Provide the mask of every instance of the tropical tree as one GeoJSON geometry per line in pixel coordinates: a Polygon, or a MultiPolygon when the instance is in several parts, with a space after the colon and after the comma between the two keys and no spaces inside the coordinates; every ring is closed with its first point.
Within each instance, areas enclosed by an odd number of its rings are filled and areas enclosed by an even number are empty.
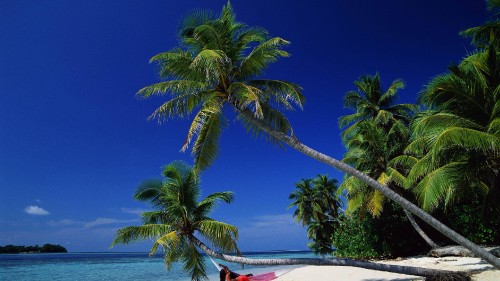
{"type": "Polygon", "coordinates": [[[434,78],[420,96],[420,101],[430,109],[416,118],[413,127],[414,140],[408,148],[408,152],[420,159],[413,167],[409,175],[409,184],[413,185],[421,206],[430,212],[442,202],[446,208],[463,199],[468,198],[471,192],[475,191],[484,193],[486,205],[500,215],[498,204],[500,197],[500,175],[499,171],[500,161],[500,53],[492,48],[474,53],[466,58],[457,66],[452,66],[449,73],[434,78]]]}
{"type": "MultiPolygon", "coordinates": [[[[377,125],[376,121],[366,120],[357,124],[356,135],[351,136],[349,139],[345,139],[347,150],[342,161],[349,164],[380,182],[391,187],[391,189],[396,190],[404,185],[403,183],[405,179],[403,175],[399,173],[395,166],[391,165],[391,160],[396,157],[401,155],[409,137],[409,128],[400,122],[396,120],[388,131],[382,127],[377,125]]],[[[372,188],[352,175],[347,175],[340,187],[341,189],[347,191],[348,201],[348,211],[352,212],[357,209],[366,210],[376,217],[382,213],[384,201],[384,195],[379,191],[372,188]]]]}
{"type": "Polygon", "coordinates": [[[392,120],[399,120],[407,125],[411,119],[412,113],[418,109],[416,105],[412,104],[395,104],[399,89],[404,89],[405,85],[404,80],[398,79],[393,81],[386,91],[383,90],[380,77],[377,72],[374,76],[367,75],[360,77],[361,78],[353,83],[357,86],[357,91],[349,91],[344,98],[344,106],[355,111],[355,113],[339,118],[339,127],[342,128],[349,126],[343,133],[344,136],[349,136],[349,131],[356,130],[358,123],[364,120],[374,120],[377,124],[391,127],[392,120]]]}
{"type": "MultiPolygon", "coordinates": [[[[402,192],[405,184],[408,167],[400,164],[409,164],[407,156],[401,157],[409,139],[409,130],[408,125],[414,113],[418,111],[418,106],[411,104],[394,104],[399,90],[404,88],[404,82],[399,79],[393,81],[387,90],[383,92],[379,73],[374,76],[363,76],[354,83],[358,90],[348,92],[344,99],[344,106],[351,109],[356,113],[339,118],[339,127],[347,127],[342,134],[344,142],[348,150],[341,161],[349,164],[383,184],[387,185],[392,189],[402,192]]],[[[384,205],[384,197],[381,192],[370,187],[355,177],[347,174],[339,190],[346,192],[348,200],[348,211],[353,212],[358,209],[362,212],[367,211],[377,218],[382,213],[384,205]]],[[[431,247],[438,247],[423,231],[409,212],[404,210],[406,216],[416,230],[431,247]]]]}
{"type": "Polygon", "coordinates": [[[313,250],[315,254],[322,255],[330,254],[333,252],[332,243],[332,237],[338,223],[337,219],[341,203],[337,195],[337,180],[329,178],[327,175],[319,175],[313,179],[304,179],[296,184],[296,190],[289,195],[289,199],[294,201],[288,206],[296,208],[293,215],[303,225],[307,225],[308,238],[314,240],[307,246],[313,250]]]}
{"type": "Polygon", "coordinates": [[[235,226],[212,219],[208,216],[220,200],[230,204],[233,198],[233,192],[219,192],[211,194],[198,202],[201,191],[199,185],[199,177],[195,170],[184,162],[174,161],[165,167],[163,171],[164,180],[147,180],[139,186],[134,196],[136,200],[149,202],[155,210],[142,213],[143,225],[126,227],[118,230],[112,245],[123,243],[127,244],[138,240],[151,239],[155,241],[149,255],[153,255],[160,246],[165,252],[165,263],[169,271],[173,262],[182,261],[184,265],[184,269],[190,273],[192,280],[198,280],[207,279],[206,270],[203,256],[198,252],[196,242],[198,236],[222,251],[234,251],[239,253],[236,242],[239,233],[235,226]]]}
{"type": "MultiPolygon", "coordinates": [[[[392,184],[392,190],[396,186],[403,186],[404,177],[389,165],[391,159],[401,155],[408,142],[409,134],[409,128],[407,127],[413,115],[419,108],[413,104],[395,104],[399,90],[403,89],[405,85],[401,79],[394,80],[386,91],[382,90],[382,82],[378,73],[373,76],[367,75],[354,82],[358,91],[349,91],[344,98],[344,106],[356,112],[339,118],[339,128],[346,128],[342,133],[342,137],[347,150],[342,161],[365,173],[379,182],[386,185],[392,184]]],[[[383,208],[384,197],[381,192],[370,187],[365,183],[351,175],[347,175],[339,190],[347,191],[348,199],[348,210],[352,212],[356,209],[367,210],[374,216],[379,216],[383,208]]]]}
{"type": "Polygon", "coordinates": [[[262,28],[252,28],[236,21],[230,3],[223,7],[221,17],[215,17],[208,13],[197,12],[184,20],[179,33],[181,46],[170,51],[156,55],[150,60],[160,65],[160,75],[168,80],[142,88],[137,95],[147,98],[153,95],[171,94],[171,98],[157,109],[150,117],[162,121],[174,116],[185,117],[197,109],[182,150],[186,150],[194,137],[197,136],[192,149],[195,160],[195,169],[202,170],[212,162],[216,155],[218,138],[226,121],[222,106],[227,105],[234,109],[239,120],[256,135],[263,134],[271,141],[278,144],[286,144],[310,157],[350,174],[354,175],[427,222],[444,234],[499,268],[500,260],[436,220],[427,213],[370,177],[340,161],[310,148],[299,141],[286,117],[279,109],[293,109],[294,104],[301,109],[304,99],[299,86],[289,82],[277,80],[258,80],[254,78],[262,74],[265,69],[279,58],[289,56],[283,49],[289,42],[277,37],[269,39],[268,33],[262,28]]]}

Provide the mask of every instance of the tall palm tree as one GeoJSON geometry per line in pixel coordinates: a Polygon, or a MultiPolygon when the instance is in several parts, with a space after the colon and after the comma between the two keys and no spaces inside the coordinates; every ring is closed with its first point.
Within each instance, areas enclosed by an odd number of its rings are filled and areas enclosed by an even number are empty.
{"type": "Polygon", "coordinates": [[[192,280],[198,280],[207,279],[206,270],[203,256],[197,251],[196,236],[200,236],[214,246],[224,251],[234,251],[239,252],[236,243],[238,236],[238,231],[236,227],[210,218],[209,215],[220,200],[230,204],[233,198],[232,192],[219,192],[211,194],[199,201],[200,194],[199,179],[198,175],[194,169],[183,162],[175,161],[166,166],[163,171],[164,180],[148,180],[139,186],[134,196],[136,200],[149,202],[155,210],[142,213],[144,226],[130,226],[118,230],[112,246],[120,243],[127,244],[138,240],[151,239],[155,241],[149,255],[153,255],[160,246],[165,252],[165,263],[169,271],[173,262],[182,261],[184,265],[184,269],[190,273],[192,280]]]}
{"type": "Polygon", "coordinates": [[[182,24],[180,35],[181,47],[156,55],[150,60],[159,64],[161,76],[169,80],[145,87],[137,93],[145,98],[155,95],[171,94],[171,98],[157,109],[150,117],[162,121],[174,116],[185,117],[197,109],[182,150],[186,150],[196,134],[196,139],[192,149],[195,160],[195,167],[200,170],[206,168],[215,158],[217,150],[217,141],[226,120],[222,108],[227,105],[233,108],[244,125],[255,134],[265,134],[269,140],[279,144],[286,144],[304,154],[357,177],[421,218],[444,234],[499,268],[500,261],[488,252],[475,245],[390,189],[357,170],[338,160],[317,151],[301,143],[294,134],[291,126],[285,116],[279,109],[293,109],[293,104],[301,108],[304,100],[299,86],[289,82],[277,80],[259,80],[253,79],[264,72],[267,66],[281,57],[285,57],[289,54],[281,49],[290,42],[277,37],[269,39],[266,31],[260,28],[252,28],[236,21],[229,1],[223,8],[221,16],[217,18],[207,13],[200,13],[187,17],[182,24]]]}

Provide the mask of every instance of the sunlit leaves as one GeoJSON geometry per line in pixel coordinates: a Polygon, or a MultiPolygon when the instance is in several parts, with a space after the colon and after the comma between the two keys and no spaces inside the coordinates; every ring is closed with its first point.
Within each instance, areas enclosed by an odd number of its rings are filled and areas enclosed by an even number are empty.
{"type": "Polygon", "coordinates": [[[172,263],[182,261],[186,271],[190,272],[192,280],[200,280],[206,277],[204,260],[193,242],[195,235],[200,234],[211,244],[224,251],[229,250],[239,252],[236,242],[238,235],[238,231],[236,227],[228,224],[216,221],[209,217],[210,214],[220,201],[230,203],[233,198],[232,192],[219,192],[209,195],[200,201],[199,175],[197,170],[181,161],[175,161],[164,167],[163,172],[164,179],[162,181],[156,180],[149,180],[142,183],[136,191],[134,198],[138,200],[149,202],[155,210],[142,213],[144,225],[126,227],[118,230],[112,245],[121,243],[126,244],[140,240],[149,239],[155,241],[149,254],[153,255],[160,247],[166,253],[164,258],[167,269],[171,268],[172,263]]]}

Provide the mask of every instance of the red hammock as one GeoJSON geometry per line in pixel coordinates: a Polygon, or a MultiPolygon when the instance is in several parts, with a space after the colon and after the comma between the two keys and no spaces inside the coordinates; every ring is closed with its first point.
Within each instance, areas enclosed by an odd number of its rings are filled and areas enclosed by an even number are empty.
{"type": "Polygon", "coordinates": [[[276,279],[278,277],[275,272],[269,272],[271,273],[267,273],[251,276],[249,278],[250,281],[267,281],[276,279]]]}
{"type": "MultiPolygon", "coordinates": [[[[248,277],[249,281],[268,281],[273,280],[284,274],[288,272],[290,270],[281,270],[279,271],[266,273],[250,276],[248,277]]],[[[221,267],[209,256],[208,255],[209,258],[218,270],[219,272],[221,269],[221,267]]]]}

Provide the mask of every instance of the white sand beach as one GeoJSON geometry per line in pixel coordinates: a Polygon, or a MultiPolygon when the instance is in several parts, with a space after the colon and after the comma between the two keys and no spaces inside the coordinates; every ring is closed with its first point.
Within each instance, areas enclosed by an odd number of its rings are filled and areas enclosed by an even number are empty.
{"type": "MultiPolygon", "coordinates": [[[[398,274],[364,269],[355,267],[333,266],[306,266],[295,269],[275,280],[280,281],[306,281],[310,280],[319,281],[345,280],[354,281],[399,281],[422,280],[424,279],[416,276],[398,274]]],[[[468,271],[472,270],[479,271],[472,276],[472,280],[491,281],[500,281],[500,270],[494,270],[492,266],[478,258],[462,257],[446,257],[442,258],[418,257],[400,260],[393,260],[383,261],[383,263],[410,266],[440,269],[456,271],[468,271]]]]}

